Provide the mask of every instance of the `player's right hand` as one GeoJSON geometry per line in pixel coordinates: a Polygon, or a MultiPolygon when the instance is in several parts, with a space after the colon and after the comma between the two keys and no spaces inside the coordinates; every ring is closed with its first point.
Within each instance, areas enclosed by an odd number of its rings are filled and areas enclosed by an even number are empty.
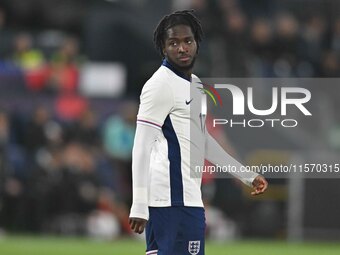
{"type": "Polygon", "coordinates": [[[140,218],[129,218],[129,223],[132,231],[139,234],[143,233],[144,230],[147,222],[147,220],[140,218]]]}

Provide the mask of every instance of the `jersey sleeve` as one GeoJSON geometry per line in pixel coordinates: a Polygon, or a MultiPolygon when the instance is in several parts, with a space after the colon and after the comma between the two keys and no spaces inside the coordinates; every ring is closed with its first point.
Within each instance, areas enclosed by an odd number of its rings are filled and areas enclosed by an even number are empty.
{"type": "Polygon", "coordinates": [[[211,135],[207,132],[206,134],[205,157],[207,160],[216,165],[225,166],[234,166],[236,170],[234,171],[230,171],[230,174],[242,181],[242,182],[252,188],[252,184],[254,180],[259,174],[256,173],[251,171],[244,171],[243,169],[243,165],[225,151],[211,135]]]}
{"type": "Polygon", "coordinates": [[[130,212],[130,218],[140,218],[148,220],[149,216],[148,205],[148,181],[149,171],[151,152],[154,144],[161,131],[149,126],[141,125],[138,124],[136,130],[133,149],[132,154],[132,181],[133,201],[130,212]]]}
{"type": "Polygon", "coordinates": [[[174,105],[174,101],[173,94],[170,88],[171,87],[164,83],[151,82],[153,83],[146,83],[142,91],[140,98],[140,102],[139,111],[137,117],[137,123],[140,124],[149,125],[161,129],[165,119],[170,112],[174,105]]]}

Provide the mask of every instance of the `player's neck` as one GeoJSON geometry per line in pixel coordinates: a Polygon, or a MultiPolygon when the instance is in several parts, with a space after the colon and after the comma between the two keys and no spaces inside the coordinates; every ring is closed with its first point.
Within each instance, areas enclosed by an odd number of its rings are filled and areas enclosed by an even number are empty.
{"type": "Polygon", "coordinates": [[[189,81],[191,81],[192,67],[188,68],[181,68],[175,64],[170,60],[166,58],[163,61],[163,65],[167,66],[167,67],[173,71],[178,75],[183,78],[189,81]]]}

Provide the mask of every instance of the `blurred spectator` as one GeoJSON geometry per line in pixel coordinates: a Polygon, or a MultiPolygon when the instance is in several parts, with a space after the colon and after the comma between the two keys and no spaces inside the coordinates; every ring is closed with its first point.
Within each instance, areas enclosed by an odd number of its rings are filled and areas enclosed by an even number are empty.
{"type": "Polygon", "coordinates": [[[24,91],[25,85],[24,76],[20,67],[15,64],[8,61],[8,58],[14,57],[11,55],[13,47],[13,31],[7,28],[7,24],[8,14],[5,7],[0,2],[0,89],[9,93],[18,93],[24,91]]]}
{"type": "Polygon", "coordinates": [[[339,60],[336,53],[332,51],[329,51],[324,53],[321,59],[321,76],[324,77],[339,77],[340,75],[340,69],[339,60]]]}
{"type": "Polygon", "coordinates": [[[10,124],[8,116],[6,112],[0,110],[0,206],[0,226],[4,227],[11,230],[23,230],[25,225],[24,214],[25,192],[25,184],[27,177],[25,157],[24,153],[20,147],[10,143],[10,124]]]}
{"type": "Polygon", "coordinates": [[[128,204],[131,198],[131,159],[134,136],[137,111],[137,107],[136,103],[132,102],[126,102],[123,108],[121,115],[114,115],[108,118],[104,124],[103,135],[103,141],[104,147],[107,153],[111,156],[113,161],[113,165],[117,167],[119,173],[120,187],[120,194],[123,194],[123,200],[128,204]]]}
{"type": "Polygon", "coordinates": [[[271,25],[269,20],[264,19],[260,18],[256,18],[253,22],[251,28],[250,34],[251,38],[251,48],[253,56],[254,56],[253,75],[257,76],[261,76],[268,77],[272,76],[272,68],[273,60],[272,56],[273,46],[273,33],[271,25]]]}
{"type": "Polygon", "coordinates": [[[30,89],[35,91],[43,88],[46,79],[47,71],[45,63],[45,59],[43,53],[38,49],[33,48],[33,40],[32,36],[28,33],[22,33],[18,34],[14,41],[14,46],[13,59],[16,64],[24,71],[27,85],[30,89]]]}
{"type": "Polygon", "coordinates": [[[68,122],[78,120],[87,109],[88,107],[88,99],[76,94],[71,94],[67,93],[61,95],[57,97],[54,103],[55,111],[59,119],[63,121],[68,122]]]}
{"type": "Polygon", "coordinates": [[[4,9],[0,6],[0,31],[5,27],[6,17],[6,13],[4,9]]]}
{"type": "Polygon", "coordinates": [[[228,75],[235,77],[246,77],[248,74],[248,57],[249,53],[248,51],[249,47],[248,42],[248,36],[247,32],[248,24],[248,19],[240,9],[236,8],[224,13],[225,27],[226,25],[225,36],[226,58],[228,62],[228,75]]]}
{"type": "Polygon", "coordinates": [[[39,151],[37,156],[37,160],[33,163],[29,180],[26,186],[30,187],[27,194],[27,199],[25,213],[28,220],[28,230],[36,232],[47,231],[51,218],[54,214],[55,206],[58,201],[54,201],[55,197],[54,190],[62,180],[62,169],[63,165],[62,154],[62,147],[52,147],[48,148],[44,148],[39,151]]]}
{"type": "Polygon", "coordinates": [[[125,161],[130,161],[131,157],[134,135],[135,129],[135,125],[137,109],[137,105],[133,102],[128,102],[123,107],[121,115],[113,115],[107,119],[104,125],[104,131],[103,142],[106,150],[113,158],[125,161]]]}
{"type": "Polygon", "coordinates": [[[24,145],[27,151],[33,156],[35,156],[37,151],[41,148],[47,146],[48,142],[47,134],[48,130],[48,124],[51,120],[50,112],[44,107],[44,106],[40,105],[35,108],[29,121],[26,126],[26,131],[24,145]]]}
{"type": "MultiPolygon", "coordinates": [[[[12,44],[11,30],[7,28],[8,12],[6,11],[6,7],[4,6],[0,3],[0,39],[1,37],[0,44],[0,64],[5,58],[9,57],[12,44]]],[[[1,66],[0,68],[1,70],[1,66]]]]}
{"type": "Polygon", "coordinates": [[[340,57],[340,18],[337,18],[334,22],[333,27],[332,25],[331,36],[331,45],[330,45],[332,50],[337,54],[337,57],[340,57]]]}
{"type": "Polygon", "coordinates": [[[302,36],[304,40],[305,44],[305,50],[304,48],[306,59],[309,62],[313,69],[311,75],[319,73],[319,62],[322,55],[322,52],[325,47],[326,43],[326,26],[324,18],[320,16],[315,16],[310,17],[305,24],[302,31],[302,36]]]}
{"type": "Polygon", "coordinates": [[[238,8],[239,8],[238,1],[236,0],[218,0],[218,3],[223,12],[226,13],[238,8]]]}
{"type": "Polygon", "coordinates": [[[79,76],[79,70],[78,66],[77,59],[79,52],[78,46],[78,42],[76,38],[69,37],[64,39],[63,43],[55,54],[53,54],[50,64],[49,73],[47,82],[46,86],[46,90],[56,93],[74,93],[77,91],[79,76]]]}
{"type": "Polygon", "coordinates": [[[32,70],[36,69],[40,67],[44,64],[44,57],[41,51],[33,48],[33,39],[31,35],[27,33],[21,33],[15,38],[14,47],[14,52],[13,56],[14,60],[19,66],[25,70],[32,70]]]}
{"type": "Polygon", "coordinates": [[[276,28],[277,32],[276,37],[274,41],[274,45],[273,54],[275,60],[274,64],[274,68],[275,76],[280,77],[289,77],[293,76],[293,70],[298,64],[299,57],[301,56],[303,51],[302,42],[299,36],[299,25],[295,17],[289,14],[279,14],[276,18],[276,28]]]}
{"type": "MultiPolygon", "coordinates": [[[[66,234],[83,234],[88,231],[93,235],[98,235],[105,234],[98,229],[98,231],[93,231],[93,224],[98,221],[107,221],[113,224],[112,221],[120,224],[123,229],[127,230],[128,214],[126,207],[120,203],[114,191],[106,188],[105,189],[98,176],[96,168],[98,166],[96,156],[88,146],[80,143],[68,143],[62,153],[62,161],[61,176],[51,189],[53,200],[49,205],[51,216],[49,226],[52,230],[66,234]],[[73,222],[73,225],[65,227],[69,222],[73,222]],[[86,222],[90,221],[87,230],[86,227],[86,222]],[[72,220],[76,217],[77,221],[72,220]]],[[[121,231],[120,227],[116,226],[107,233],[110,237],[114,237],[121,231]]]]}
{"type": "Polygon", "coordinates": [[[60,184],[67,189],[61,188],[64,193],[69,195],[72,193],[75,199],[69,198],[69,200],[63,196],[61,197],[64,208],[62,206],[61,210],[69,211],[87,212],[95,208],[98,196],[98,187],[99,183],[95,174],[95,159],[89,148],[80,143],[69,143],[65,148],[63,153],[64,169],[64,181],[60,184]],[[75,192],[69,192],[66,190],[72,190],[75,192]]]}
{"type": "Polygon", "coordinates": [[[88,109],[82,113],[79,120],[76,120],[74,124],[71,124],[70,128],[67,130],[66,137],[66,141],[77,141],[83,144],[85,144],[91,146],[99,146],[100,144],[100,139],[98,130],[98,126],[97,119],[95,114],[92,109],[88,109]]]}
{"type": "Polygon", "coordinates": [[[256,18],[252,23],[251,31],[250,32],[252,40],[251,46],[252,44],[254,54],[256,54],[260,57],[266,59],[270,59],[271,55],[272,45],[272,41],[273,37],[272,28],[270,24],[269,20],[264,19],[260,18],[256,18]]]}
{"type": "Polygon", "coordinates": [[[48,228],[64,234],[81,234],[85,232],[84,223],[88,214],[96,209],[99,191],[99,184],[95,172],[95,162],[93,156],[88,148],[78,143],[70,143],[63,149],[61,157],[62,161],[60,178],[55,182],[50,191],[51,199],[48,207],[51,213],[48,224],[48,228]],[[74,217],[77,217],[77,221],[73,221],[74,217]]]}

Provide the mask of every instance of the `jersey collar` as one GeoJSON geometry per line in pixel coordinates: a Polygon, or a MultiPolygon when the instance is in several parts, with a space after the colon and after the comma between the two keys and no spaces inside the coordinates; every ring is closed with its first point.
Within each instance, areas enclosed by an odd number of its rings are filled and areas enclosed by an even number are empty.
{"type": "Polygon", "coordinates": [[[162,62],[162,65],[168,68],[175,73],[175,74],[188,81],[191,82],[191,79],[189,79],[181,72],[180,72],[173,67],[167,60],[167,59],[164,58],[162,62]]]}

